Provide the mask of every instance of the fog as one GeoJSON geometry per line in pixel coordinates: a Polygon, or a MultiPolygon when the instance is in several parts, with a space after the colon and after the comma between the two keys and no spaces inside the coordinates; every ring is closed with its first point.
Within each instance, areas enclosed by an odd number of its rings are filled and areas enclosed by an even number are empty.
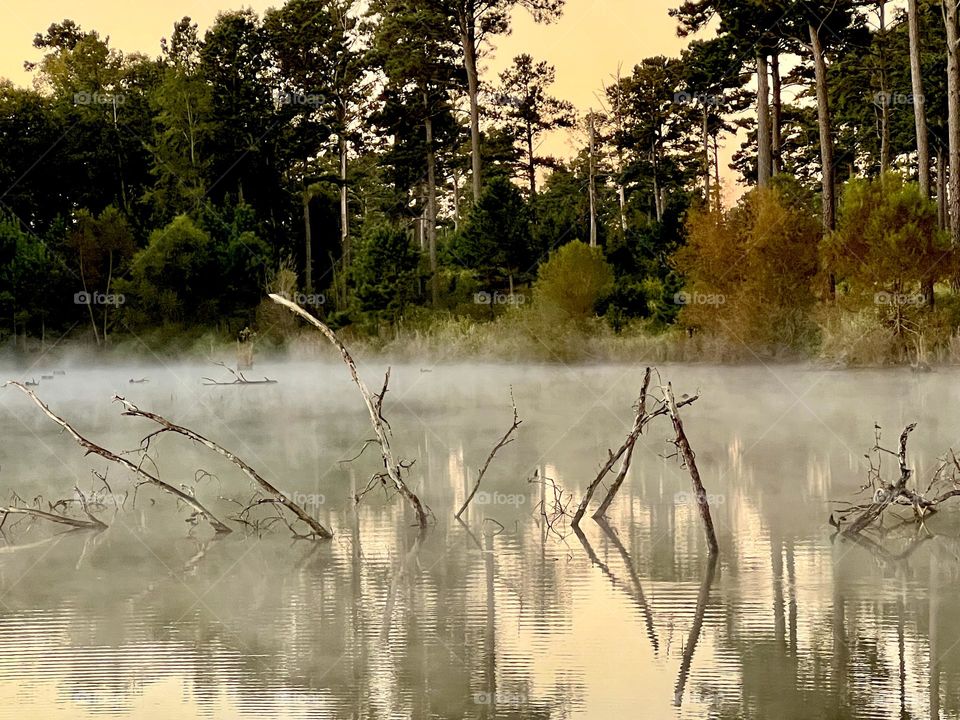
{"type": "MultiPolygon", "coordinates": [[[[922,483],[957,439],[958,373],[771,367],[658,366],[659,376],[680,394],[702,394],[682,415],[710,501],[721,554],[713,577],[688,474],[675,457],[671,424],[661,417],[640,437],[624,487],[609,512],[609,530],[585,518],[582,540],[568,531],[545,533],[539,519],[540,486],[528,479],[548,476],[576,502],[603,462],[630,431],[644,367],[480,364],[394,365],[383,407],[398,458],[413,462],[406,479],[433,513],[422,537],[401,498],[377,484],[358,505],[352,499],[382,467],[364,406],[345,366],[336,359],[259,361],[245,377],[278,381],[262,385],[204,385],[203,377],[229,382],[233,376],[215,364],[175,362],[93,364],[78,357],[34,367],[0,365],[0,378],[37,381],[36,395],[88,439],[115,452],[133,450],[156,425],[122,415],[114,394],[206,436],[240,456],[335,533],[331,541],[294,540],[284,523],[249,528],[228,519],[235,531],[219,538],[168,495],[135,482],[131,474],[82,449],[15,387],[0,390],[0,483],[4,502],[49,503],[103,490],[103,473],[112,491],[103,532],[70,532],[40,521],[7,519],[0,542],[0,717],[552,717],[842,717],[955,716],[960,707],[960,623],[948,612],[960,574],[960,516],[947,509],[925,523],[930,537],[901,561],[887,562],[833,533],[830,500],[850,499],[863,483],[877,423],[891,448],[904,425],[916,421],[908,460],[922,483]],[[461,525],[453,519],[489,452],[512,422],[511,390],[522,422],[517,438],[496,455],[461,525]]],[[[165,434],[152,439],[149,464],[168,484],[187,487],[219,518],[230,519],[255,490],[233,464],[183,437],[165,434]]],[[[387,363],[361,362],[360,371],[371,389],[380,389],[387,363]]]]}

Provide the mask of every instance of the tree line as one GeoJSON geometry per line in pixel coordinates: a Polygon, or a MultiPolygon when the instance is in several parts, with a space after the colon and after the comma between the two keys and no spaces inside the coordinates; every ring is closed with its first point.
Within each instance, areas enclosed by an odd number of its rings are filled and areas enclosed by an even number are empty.
{"type": "Polygon", "coordinates": [[[897,337],[920,334],[930,322],[952,328],[953,248],[960,234],[960,67],[956,0],[910,0],[905,10],[883,0],[791,3],[777,0],[688,0],[671,11],[679,34],[691,39],[679,57],[649,57],[598,80],[597,106],[585,113],[553,95],[555,68],[530,54],[520,54],[498,76],[484,71],[484,62],[519,12],[547,24],[560,18],[564,0],[291,0],[261,16],[249,9],[222,12],[204,33],[189,17],[175,22],[157,57],[120,51],[96,31],[65,20],[34,36],[33,88],[0,85],[0,333],[15,338],[78,330],[104,344],[113,332],[161,326],[212,327],[229,334],[264,321],[263,290],[296,294],[331,326],[377,327],[419,314],[452,313],[486,320],[524,302],[526,290],[586,318],[600,316],[617,332],[634,325],[726,334],[763,347],[808,346],[824,328],[823,307],[868,315],[897,337]],[[720,147],[740,141],[731,169],[750,189],[734,208],[723,208],[720,147]],[[541,152],[544,138],[560,130],[574,139],[577,151],[568,159],[541,152]]]}

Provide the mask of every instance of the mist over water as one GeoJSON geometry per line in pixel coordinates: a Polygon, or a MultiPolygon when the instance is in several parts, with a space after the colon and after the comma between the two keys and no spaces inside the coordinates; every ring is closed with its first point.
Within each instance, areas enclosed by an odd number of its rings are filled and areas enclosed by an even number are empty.
{"type": "MultiPolygon", "coordinates": [[[[217,538],[168,495],[135,484],[125,471],[83,451],[15,388],[0,390],[0,486],[5,504],[11,495],[48,502],[104,487],[92,470],[102,473],[125,510],[98,513],[111,527],[102,533],[68,532],[41,522],[5,525],[0,551],[0,718],[314,717],[319,718],[847,718],[956,717],[960,711],[960,619],[952,612],[960,578],[960,515],[947,509],[925,523],[932,536],[901,560],[882,560],[855,544],[831,538],[829,499],[849,499],[866,478],[864,454],[874,445],[874,422],[891,448],[904,425],[917,421],[908,459],[923,484],[945,450],[960,446],[956,418],[960,373],[950,370],[919,376],[905,371],[827,371],[797,367],[660,366],[677,393],[703,393],[683,416],[710,499],[722,555],[713,573],[688,476],[674,456],[669,423],[659,418],[639,440],[629,475],[604,527],[586,518],[582,538],[564,528],[562,540],[538,526],[541,486],[527,481],[537,470],[577,500],[630,429],[643,366],[394,365],[384,406],[397,456],[415,462],[408,477],[436,520],[421,538],[404,503],[377,486],[356,506],[352,498],[382,466],[375,445],[347,464],[373,436],[364,407],[341,362],[261,362],[246,376],[279,381],[263,386],[203,386],[201,377],[230,381],[229,373],[209,364],[95,366],[70,363],[43,369],[0,368],[0,378],[38,379],[37,395],[93,442],[115,451],[133,449],[156,425],[122,415],[114,394],[204,434],[232,450],[336,533],[332,542],[293,541],[285,525],[217,538]],[[461,525],[453,518],[490,450],[511,424],[511,387],[523,423],[517,439],[498,453],[461,525]]],[[[255,490],[235,466],[180,436],[155,437],[151,454],[164,481],[187,485],[221,519],[232,517],[255,490]]],[[[378,391],[386,363],[366,363],[360,373],[378,391]]]]}

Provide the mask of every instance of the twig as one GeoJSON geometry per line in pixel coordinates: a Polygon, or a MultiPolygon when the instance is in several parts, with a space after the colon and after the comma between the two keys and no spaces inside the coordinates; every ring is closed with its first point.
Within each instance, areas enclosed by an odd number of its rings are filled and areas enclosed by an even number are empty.
{"type": "Polygon", "coordinates": [[[479,472],[472,490],[460,508],[455,514],[455,518],[459,520],[479,489],[482,480],[491,462],[498,451],[503,447],[513,441],[512,435],[517,431],[522,421],[518,417],[518,413],[511,389],[511,399],[513,411],[513,421],[510,427],[500,440],[493,448],[479,472]]]}

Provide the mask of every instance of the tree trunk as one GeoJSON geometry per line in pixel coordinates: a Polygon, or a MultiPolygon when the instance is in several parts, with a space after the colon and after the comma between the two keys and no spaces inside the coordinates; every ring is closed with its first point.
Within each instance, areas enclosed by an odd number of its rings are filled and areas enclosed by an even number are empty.
{"type": "Polygon", "coordinates": [[[715,133],[712,138],[713,148],[714,189],[717,210],[722,209],[721,186],[719,163],[719,153],[718,138],[715,133]]]}
{"type": "Polygon", "coordinates": [[[80,274],[84,297],[85,297],[89,315],[97,346],[101,346],[101,340],[92,308],[92,295],[87,289],[87,285],[85,279],[84,267],[82,249],[80,255],[80,274]]]}
{"type": "Polygon", "coordinates": [[[111,288],[114,262],[113,261],[113,250],[109,250],[109,266],[106,287],[106,293],[103,312],[103,326],[102,335],[105,346],[108,341],[108,316],[110,305],[109,301],[111,288]]]}
{"type": "Polygon", "coordinates": [[[651,158],[653,169],[653,190],[655,205],[656,221],[661,223],[663,214],[662,203],[662,198],[659,187],[658,178],[658,158],[656,148],[656,143],[654,142],[651,149],[651,158]]]}
{"type": "Polygon", "coordinates": [[[595,163],[594,159],[595,147],[595,133],[594,116],[591,114],[589,118],[589,201],[590,225],[589,229],[590,237],[590,247],[597,247],[597,242],[596,195],[595,188],[595,163]]]}
{"type": "Polygon", "coordinates": [[[711,197],[711,163],[709,141],[709,122],[708,109],[706,103],[703,106],[702,131],[704,184],[705,197],[705,201],[708,211],[712,208],[711,197]]]}
{"type": "Polygon", "coordinates": [[[452,174],[453,197],[454,219],[454,230],[458,231],[460,227],[460,217],[461,213],[460,208],[460,199],[459,194],[460,190],[459,185],[459,177],[457,172],[455,169],[452,174]]]}
{"type": "Polygon", "coordinates": [[[780,72],[779,53],[775,51],[771,57],[770,67],[772,80],[772,161],[772,174],[775,175],[783,171],[782,162],[782,81],[780,72]]]}
{"type": "Polygon", "coordinates": [[[893,99],[888,90],[886,62],[886,35],[885,12],[886,0],[879,0],[878,5],[878,30],[877,35],[879,48],[881,92],[883,100],[881,107],[881,150],[880,155],[881,175],[889,170],[890,162],[890,107],[893,99]]]}
{"type": "Polygon", "coordinates": [[[818,28],[811,22],[808,27],[810,36],[812,54],[815,68],[818,124],[819,128],[822,183],[822,221],[824,233],[830,233],[835,227],[835,199],[833,146],[831,134],[831,120],[827,84],[827,70],[818,28]]]}
{"type": "Polygon", "coordinates": [[[925,100],[923,92],[922,71],[920,56],[919,19],[917,4],[917,0],[908,0],[908,17],[910,49],[911,77],[918,157],[918,180],[921,190],[925,197],[930,197],[930,156],[925,109],[925,100]]]}
{"type": "MultiPolygon", "coordinates": [[[[771,155],[771,140],[769,106],[769,71],[767,57],[760,53],[756,59],[756,69],[758,80],[757,120],[758,166],[757,183],[760,188],[769,186],[772,166],[771,155]]],[[[705,106],[704,129],[704,135],[706,143],[706,106],[705,106]]],[[[709,189],[708,191],[708,204],[709,202],[709,189]]]]}
{"type": "Polygon", "coordinates": [[[435,152],[433,140],[433,129],[432,118],[429,112],[429,98],[428,93],[424,91],[424,100],[426,112],[424,122],[427,153],[427,203],[426,238],[428,247],[431,278],[431,304],[436,307],[438,300],[439,278],[437,272],[436,226],[437,210],[437,201],[435,167],[435,152]]]}
{"type": "Polygon", "coordinates": [[[310,205],[311,194],[309,188],[305,188],[303,194],[303,215],[305,244],[304,246],[305,256],[304,264],[305,290],[308,294],[313,292],[312,279],[312,268],[313,264],[312,249],[312,233],[311,228],[310,205]]]}
{"type": "Polygon", "coordinates": [[[952,242],[956,246],[960,233],[960,57],[958,51],[957,0],[944,0],[945,10],[944,16],[947,43],[948,119],[949,157],[949,183],[948,198],[949,218],[952,242]]]}
{"type": "Polygon", "coordinates": [[[532,201],[536,194],[536,170],[534,154],[533,135],[533,129],[528,121],[525,130],[528,159],[527,169],[529,192],[529,198],[532,201]]]}
{"type": "Polygon", "coordinates": [[[461,40],[464,56],[464,65],[467,77],[468,93],[470,112],[472,178],[474,203],[479,201],[481,192],[481,166],[480,147],[479,106],[478,102],[479,84],[477,61],[476,32],[476,20],[472,7],[468,7],[462,19],[461,40]]]}
{"type": "Polygon", "coordinates": [[[349,231],[349,203],[347,181],[348,147],[346,137],[342,134],[338,137],[340,198],[340,228],[341,248],[344,270],[348,269],[352,261],[352,250],[349,231]]]}
{"type": "Polygon", "coordinates": [[[942,148],[938,143],[936,159],[937,178],[936,180],[937,190],[938,226],[940,230],[945,230],[947,226],[946,193],[946,160],[942,148]]]}

